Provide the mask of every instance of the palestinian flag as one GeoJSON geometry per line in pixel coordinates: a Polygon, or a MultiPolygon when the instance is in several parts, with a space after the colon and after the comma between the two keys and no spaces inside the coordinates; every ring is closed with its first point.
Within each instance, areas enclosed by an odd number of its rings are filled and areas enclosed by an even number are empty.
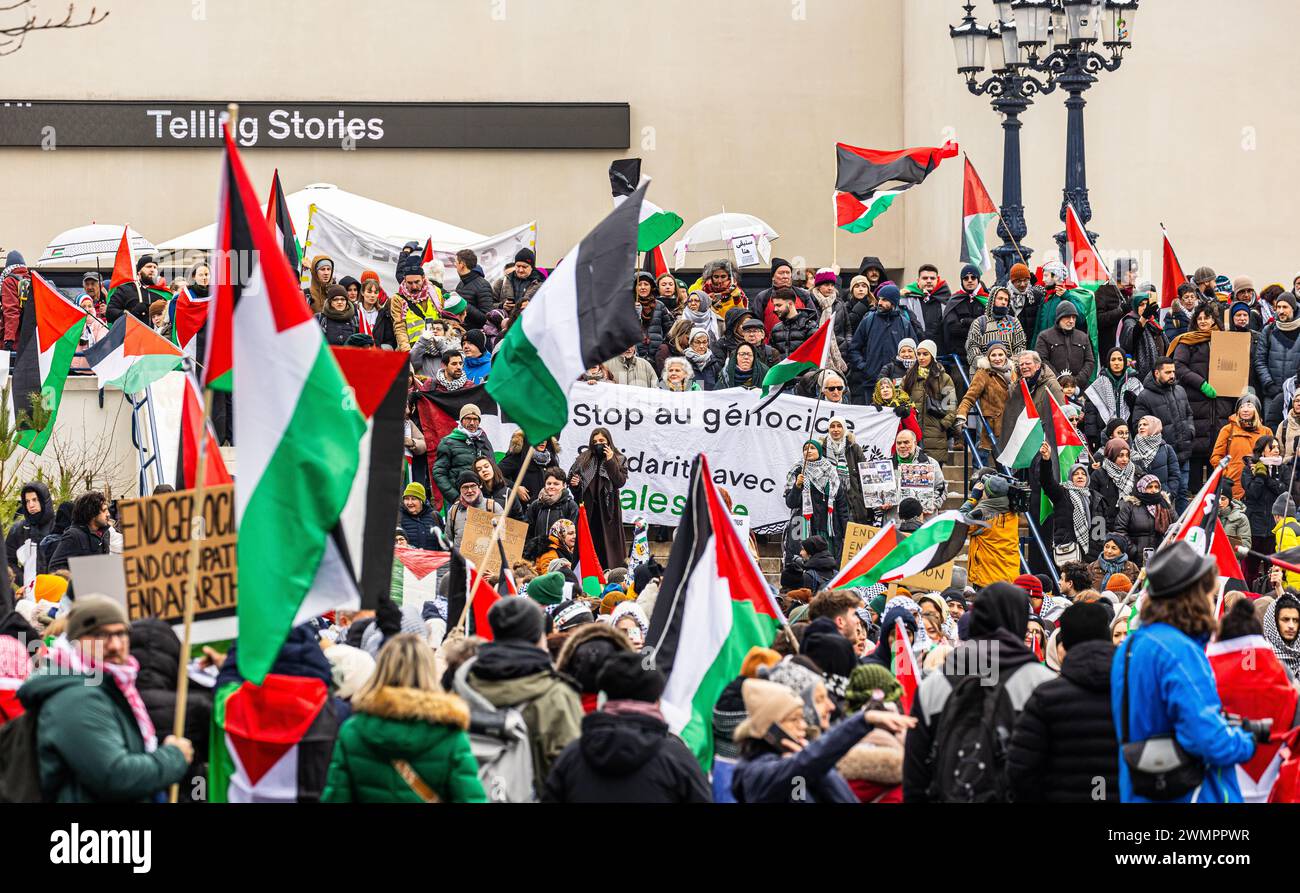
{"type": "Polygon", "coordinates": [[[168,314],[171,327],[171,339],[186,356],[197,359],[196,339],[207,321],[211,298],[197,299],[185,286],[168,304],[168,314]]]}
{"type": "MultiPolygon", "coordinates": [[[[654,252],[655,259],[667,267],[659,247],[683,225],[683,219],[675,213],[661,209],[643,198],[639,212],[637,236],[637,252],[654,252]]],[[[641,181],[641,158],[615,160],[610,166],[609,175],[615,208],[635,192],[641,181]]],[[[656,269],[655,276],[660,275],[656,269]]]]}
{"type": "Polygon", "coordinates": [[[713,481],[707,459],[701,454],[693,464],[688,498],[674,541],[646,638],[656,666],[668,677],[660,705],[672,731],[683,739],[706,770],[712,765],[712,708],[725,686],[737,677],[744,657],[753,646],[770,647],[784,619],[759,569],[740,538],[713,481]]]}
{"type": "Polygon", "coordinates": [[[666,273],[671,272],[666,261],[661,247],[658,246],[644,253],[643,267],[654,275],[657,281],[659,277],[666,273]]]}
{"type": "Polygon", "coordinates": [[[1195,499],[1189,503],[1178,523],[1176,532],[1168,542],[1180,540],[1186,541],[1202,554],[1215,556],[1222,587],[1229,580],[1238,580],[1244,584],[1245,578],[1235,551],[1223,528],[1218,515],[1218,490],[1227,462],[1225,458],[1213,471],[1195,499]]]}
{"type": "Polygon", "coordinates": [[[839,584],[840,588],[847,586],[863,587],[896,581],[942,565],[956,558],[966,546],[968,525],[959,511],[944,511],[932,517],[913,533],[898,540],[895,546],[864,573],[845,583],[839,584]]]}
{"type": "Polygon", "coordinates": [[[466,635],[477,635],[489,640],[493,639],[491,628],[487,620],[487,615],[491,607],[502,595],[493,589],[481,575],[474,563],[452,548],[447,568],[448,574],[448,587],[447,622],[449,631],[460,624],[463,616],[467,613],[466,635]]]}
{"type": "Polygon", "coordinates": [[[223,129],[225,142],[218,224],[217,286],[208,324],[206,382],[211,387],[229,387],[236,376],[245,383],[234,403],[234,427],[239,433],[239,472],[235,484],[238,564],[242,573],[238,603],[240,669],[249,681],[262,682],[292,627],[333,606],[360,603],[357,580],[340,520],[359,470],[359,447],[368,422],[299,290],[293,271],[265,221],[229,130],[223,129]],[[229,278],[231,259],[247,267],[236,280],[229,278]],[[230,341],[236,327],[240,337],[230,341]]]}
{"type": "Polygon", "coordinates": [[[450,558],[449,553],[402,547],[393,549],[391,584],[391,597],[400,607],[408,604],[418,606],[438,599],[439,570],[445,568],[450,558]]]}
{"type": "MultiPolygon", "coordinates": [[[[1206,651],[1224,712],[1259,719],[1272,717],[1274,729],[1281,731],[1291,728],[1297,705],[1298,694],[1283,665],[1263,635],[1250,635],[1231,639],[1211,642],[1206,651]]],[[[1275,785],[1283,761],[1281,736],[1276,740],[1258,745],[1251,759],[1235,766],[1239,787],[1247,802],[1263,802],[1275,785]]]]}
{"type": "MultiPolygon", "coordinates": [[[[469,403],[477,406],[480,412],[480,425],[493,447],[496,459],[500,462],[516,428],[502,418],[496,402],[489,394],[484,383],[449,392],[419,391],[416,406],[419,425],[428,446],[425,456],[420,459],[427,464],[427,479],[431,481],[437,444],[458,426],[460,410],[469,403]]],[[[442,509],[442,495],[434,486],[429,498],[436,511],[442,509]]]]}
{"type": "Polygon", "coordinates": [[[1019,469],[1028,468],[1035,459],[1044,439],[1044,432],[1039,412],[1030,396],[1027,383],[1021,378],[1017,404],[1009,400],[1005,411],[1003,423],[1003,447],[997,458],[998,462],[1011,468],[1019,469]],[[1012,421],[1012,428],[1007,432],[1007,419],[1012,421]]]}
{"type": "Polygon", "coordinates": [[[837,178],[835,188],[836,223],[838,227],[853,232],[863,232],[870,228],[878,216],[887,210],[899,193],[920,183],[946,158],[954,157],[959,151],[957,144],[950,141],[943,146],[886,151],[854,147],[837,142],[837,178]],[[888,183],[899,184],[889,189],[880,189],[888,183]]]}
{"type": "MultiPolygon", "coordinates": [[[[359,461],[348,498],[339,519],[347,544],[348,554],[354,558],[361,609],[374,609],[383,593],[390,591],[394,544],[394,520],[401,513],[402,463],[407,385],[408,355],[404,352],[348,347],[330,348],[366,424],[359,445],[359,461]]],[[[320,612],[335,607],[359,607],[339,603],[333,593],[323,593],[324,599],[334,602],[323,607],[320,612]]],[[[304,603],[305,610],[316,593],[312,593],[304,603]]]]}
{"type": "Polygon", "coordinates": [[[577,533],[578,564],[576,575],[580,581],[583,592],[589,597],[598,599],[602,597],[602,591],[607,582],[596,553],[590,530],[585,504],[579,506],[577,533]]]}
{"type": "MultiPolygon", "coordinates": [[[[1066,256],[1061,260],[1067,269],[1068,281],[1073,285],[1064,297],[1074,304],[1080,315],[1086,322],[1094,353],[1098,354],[1098,340],[1095,293],[1102,284],[1113,281],[1108,269],[1088,237],[1086,230],[1072,205],[1067,205],[1066,227],[1066,256]]],[[[1038,317],[1038,332],[1055,325],[1055,312],[1060,299],[1045,301],[1038,317]]]]}
{"type": "MultiPolygon", "coordinates": [[[[1075,427],[1065,416],[1063,411],[1049,390],[1046,394],[1050,409],[1051,431],[1044,430],[1044,439],[1052,445],[1052,456],[1053,472],[1058,480],[1063,483],[1068,479],[1070,469],[1078,462],[1078,458],[1085,450],[1084,441],[1075,427]]],[[[1040,497],[1040,522],[1045,521],[1053,509],[1044,490],[1040,497]]]]}
{"type": "Polygon", "coordinates": [[[114,265],[107,288],[107,292],[110,297],[115,290],[121,286],[134,283],[136,279],[132,254],[129,242],[129,225],[125,225],[121,239],[115,255],[114,265]]]}
{"type": "Polygon", "coordinates": [[[892,647],[893,665],[891,670],[903,689],[900,706],[904,715],[910,715],[921,675],[908,637],[906,628],[901,618],[896,618],[895,635],[892,647]]]}
{"type": "Polygon", "coordinates": [[[23,304],[19,331],[20,335],[10,379],[11,416],[16,420],[15,443],[38,455],[42,453],[53,431],[65,383],[88,316],[66,299],[36,271],[31,276],[32,296],[23,304]]]}
{"type": "Polygon", "coordinates": [[[960,261],[964,264],[973,264],[985,273],[993,268],[993,260],[987,244],[987,229],[989,224],[998,217],[997,205],[993,202],[968,157],[965,157],[965,168],[963,188],[963,208],[962,243],[960,261]]]}
{"type": "Polygon", "coordinates": [[[186,374],[182,402],[182,408],[175,485],[178,490],[196,488],[198,481],[199,449],[199,433],[201,424],[207,442],[203,449],[206,472],[205,487],[233,483],[233,478],[226,467],[210,421],[204,419],[204,398],[197,380],[193,375],[186,374]]]}
{"type": "Polygon", "coordinates": [[[537,291],[518,321],[509,328],[496,354],[486,388],[503,412],[523,429],[527,443],[539,443],[561,431],[568,419],[567,394],[572,383],[588,368],[611,359],[643,338],[636,304],[627,299],[627,283],[631,280],[636,259],[637,224],[646,187],[643,183],[569,252],[537,291]]]}
{"type": "Polygon", "coordinates": [[[1169,240],[1167,232],[1162,225],[1163,249],[1162,282],[1160,295],[1162,308],[1169,308],[1176,297],[1179,286],[1187,282],[1188,278],[1184,273],[1169,240]]]}
{"type": "Polygon", "coordinates": [[[84,357],[96,374],[100,388],[114,386],[129,394],[140,393],[165,375],[182,367],[184,359],[178,347],[141,322],[132,313],[124,313],[112,326],[107,335],[84,351],[84,357]]]}
{"type": "Polygon", "coordinates": [[[804,374],[827,366],[830,347],[832,340],[830,329],[832,318],[829,311],[823,311],[821,324],[814,333],[788,356],[769,369],[762,382],[762,393],[765,397],[773,387],[782,387],[787,383],[804,374]]]}
{"type": "Polygon", "coordinates": [[[318,767],[329,760],[338,729],[325,682],[319,678],[268,673],[260,686],[246,680],[224,684],[217,692],[213,709],[212,755],[209,766],[209,798],[210,802],[248,803],[318,802],[326,781],[318,767]]]}
{"type": "Polygon", "coordinates": [[[426,242],[421,257],[421,266],[430,262],[434,259],[435,256],[432,244],[432,238],[430,236],[426,238],[426,242]]]}
{"type": "Polygon", "coordinates": [[[895,522],[891,521],[878,531],[836,575],[825,586],[827,590],[850,588],[863,585],[859,581],[867,576],[898,544],[899,538],[895,522]]]}
{"type": "Polygon", "coordinates": [[[298,242],[277,169],[273,172],[273,179],[267,205],[267,220],[278,241],[281,245],[287,261],[295,275],[302,269],[302,249],[298,242]]]}

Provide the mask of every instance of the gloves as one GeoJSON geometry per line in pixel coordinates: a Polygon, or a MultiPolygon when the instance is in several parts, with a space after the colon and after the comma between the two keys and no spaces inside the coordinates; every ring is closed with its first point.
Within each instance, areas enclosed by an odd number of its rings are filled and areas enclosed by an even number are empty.
{"type": "Polygon", "coordinates": [[[962,416],[955,419],[953,425],[953,430],[955,434],[960,435],[964,430],[967,424],[967,417],[962,416]]]}
{"type": "Polygon", "coordinates": [[[1210,385],[1208,381],[1204,381],[1200,388],[1201,393],[1208,399],[1214,399],[1218,396],[1216,390],[1210,385]]]}
{"type": "Polygon", "coordinates": [[[901,419],[905,419],[911,414],[911,408],[907,406],[896,406],[894,410],[895,415],[901,419]]]}

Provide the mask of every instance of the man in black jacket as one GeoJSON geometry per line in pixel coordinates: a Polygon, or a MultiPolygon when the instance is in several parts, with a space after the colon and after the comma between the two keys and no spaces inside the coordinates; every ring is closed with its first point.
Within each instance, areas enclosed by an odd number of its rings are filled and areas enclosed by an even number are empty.
{"type": "Polygon", "coordinates": [[[1058,377],[1067,374],[1073,375],[1083,388],[1091,383],[1096,367],[1091,341],[1087,331],[1077,328],[1078,313],[1072,301],[1063,300],[1057,305],[1055,326],[1039,333],[1035,349],[1058,377]]]}
{"type": "Polygon", "coordinates": [[[18,552],[29,539],[38,547],[42,539],[53,531],[55,523],[55,512],[47,486],[39,481],[31,481],[24,485],[20,493],[20,517],[11,528],[5,540],[8,564],[16,583],[22,584],[23,573],[18,560],[18,552]]]}
{"type": "MultiPolygon", "coordinates": [[[[486,315],[494,308],[495,298],[491,286],[478,266],[478,258],[475,252],[469,249],[462,249],[456,253],[455,265],[459,280],[455,292],[462,297],[486,319],[486,315]]],[[[482,322],[472,322],[471,327],[480,327],[482,322]]]]}
{"type": "Polygon", "coordinates": [[[106,320],[111,325],[125,313],[131,313],[147,326],[152,327],[148,308],[152,297],[147,295],[145,288],[155,284],[158,267],[153,255],[143,254],[136,261],[138,285],[128,283],[119,287],[113,292],[106,309],[106,320]]]}
{"type": "Polygon", "coordinates": [[[750,303],[749,307],[755,318],[763,322],[765,327],[775,324],[776,320],[768,315],[768,304],[775,292],[781,289],[793,289],[797,297],[796,303],[800,308],[812,305],[808,293],[805,289],[793,285],[793,273],[791,263],[783,258],[774,257],[771,266],[771,286],[757,293],[750,303]]]}
{"type": "Polygon", "coordinates": [[[680,738],[672,734],[658,707],[666,682],[661,670],[646,667],[643,655],[622,651],[607,658],[596,679],[597,688],[607,696],[602,708],[583,717],[581,738],[567,745],[556,759],[545,782],[541,798],[542,802],[589,803],[685,803],[712,802],[711,790],[697,760],[680,738]]]}
{"type": "Polygon", "coordinates": [[[775,350],[778,360],[786,358],[814,334],[818,326],[818,314],[810,309],[799,309],[796,305],[798,297],[792,288],[776,289],[769,301],[777,321],[771,331],[768,344],[775,350]]]}
{"type": "Polygon", "coordinates": [[[1007,754],[1007,775],[1014,802],[1084,803],[1119,799],[1117,741],[1111,709],[1110,671],[1115,649],[1111,643],[1107,613],[1099,603],[1081,603],[1070,606],[1060,617],[1059,647],[1065,652],[1060,677],[1035,688],[1015,726],[1007,754]]]}
{"type": "Polygon", "coordinates": [[[1143,381],[1143,390],[1137,397],[1130,415],[1133,431],[1143,416],[1152,415],[1161,421],[1164,441],[1174,447],[1179,462],[1182,481],[1182,493],[1175,507],[1180,514],[1186,506],[1194,423],[1186,392],[1176,381],[1176,367],[1173,358],[1163,357],[1157,360],[1155,368],[1143,381]]]}
{"type": "Polygon", "coordinates": [[[107,554],[110,523],[108,501],[102,492],[92,491],[79,496],[73,506],[72,524],[64,533],[50,561],[49,572],[69,569],[69,558],[107,554]]]}

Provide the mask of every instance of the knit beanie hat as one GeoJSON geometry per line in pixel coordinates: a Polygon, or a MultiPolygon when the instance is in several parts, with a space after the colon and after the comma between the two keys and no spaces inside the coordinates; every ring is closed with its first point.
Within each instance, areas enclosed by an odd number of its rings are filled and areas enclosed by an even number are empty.
{"type": "Polygon", "coordinates": [[[150,263],[156,263],[156,258],[150,254],[143,254],[136,260],[135,269],[138,274],[142,270],[144,266],[150,263]]]}
{"type": "Polygon", "coordinates": [[[459,315],[464,313],[467,307],[466,300],[461,296],[457,294],[453,294],[446,297],[444,304],[444,310],[448,313],[454,315],[459,315]]]}
{"type": "Polygon", "coordinates": [[[1042,584],[1035,575],[1027,574],[1021,574],[1013,581],[1013,585],[1017,586],[1023,590],[1032,598],[1041,599],[1043,596],[1043,589],[1042,584]]]}
{"type": "Polygon", "coordinates": [[[527,263],[531,266],[536,266],[535,259],[535,253],[527,247],[523,247],[518,251],[514,257],[514,261],[517,263],[521,261],[527,263]]]}
{"type": "Polygon", "coordinates": [[[557,604],[563,599],[565,580],[562,574],[558,572],[550,572],[536,577],[528,583],[526,593],[531,599],[542,605],[552,605],[557,604]]]}
{"type": "Polygon", "coordinates": [[[367,652],[359,648],[340,643],[333,645],[324,651],[331,668],[331,677],[335,696],[348,701],[372,675],[376,664],[375,659],[367,652]]]}
{"type": "Polygon", "coordinates": [[[1057,322],[1068,317],[1078,317],[1078,312],[1076,306],[1070,301],[1064,300],[1059,303],[1057,308],[1055,317],[1057,322]]]}
{"type": "Polygon", "coordinates": [[[961,269],[959,279],[965,279],[968,275],[976,277],[978,279],[981,275],[979,268],[972,264],[965,264],[961,269]]]}
{"type": "Polygon", "coordinates": [[[1114,573],[1110,575],[1104,590],[1108,592],[1127,594],[1132,587],[1133,583],[1126,573],[1114,573]]]}
{"type": "Polygon", "coordinates": [[[897,286],[892,283],[887,283],[879,287],[877,294],[877,301],[889,301],[893,306],[897,307],[900,299],[900,292],[897,286]]]}
{"type": "Polygon", "coordinates": [[[755,678],[761,668],[767,668],[775,665],[781,661],[781,654],[771,649],[756,646],[752,646],[743,660],[740,671],[741,676],[747,678],[755,678]]]}
{"type": "Polygon", "coordinates": [[[659,700],[666,685],[666,679],[662,671],[652,666],[647,668],[643,655],[633,652],[618,652],[606,658],[596,677],[596,690],[604,692],[608,700],[632,700],[654,703],[659,700]]]}
{"type": "Polygon", "coordinates": [[[837,280],[836,274],[828,268],[824,268],[817,271],[814,277],[814,286],[819,286],[823,284],[834,284],[837,280]]]}
{"type": "Polygon", "coordinates": [[[79,639],[104,626],[112,624],[120,624],[129,625],[129,619],[123,606],[107,596],[100,594],[87,594],[77,598],[67,616],[67,624],[66,635],[69,640],[79,639]]]}
{"type": "Polygon", "coordinates": [[[1110,636],[1108,612],[1098,603],[1078,603],[1072,605],[1063,612],[1059,619],[1060,643],[1069,651],[1077,643],[1093,640],[1108,640],[1110,636]]]}
{"type": "Polygon", "coordinates": [[[771,264],[771,273],[774,275],[781,267],[785,267],[793,269],[790,261],[780,257],[773,257],[771,264]]]}
{"type": "Polygon", "coordinates": [[[1030,269],[1025,263],[1016,263],[1011,266],[1009,273],[1009,279],[1014,280],[1020,278],[1030,278],[1030,269]]]}
{"type": "Polygon", "coordinates": [[[1295,504],[1287,493],[1284,492],[1275,499],[1272,505],[1271,512],[1274,516],[1287,517],[1292,517],[1296,512],[1295,504]]]}
{"type": "Polygon", "coordinates": [[[762,679],[746,679],[742,685],[742,696],[747,716],[733,731],[733,740],[741,741],[747,738],[760,739],[766,735],[770,728],[795,710],[802,710],[803,700],[784,685],[762,679]]]}
{"type": "Polygon", "coordinates": [[[849,710],[855,711],[861,708],[872,699],[872,692],[876,690],[883,691],[885,702],[896,702],[900,700],[904,691],[894,674],[882,665],[873,663],[861,665],[855,668],[850,676],[845,695],[846,704],[849,710]]]}
{"type": "Polygon", "coordinates": [[[488,611],[487,619],[495,641],[517,640],[533,644],[541,638],[544,630],[544,617],[540,608],[532,600],[516,597],[504,597],[497,600],[488,611]]]}
{"type": "Polygon", "coordinates": [[[413,481],[406,486],[403,493],[403,498],[413,496],[425,502],[427,495],[425,488],[422,484],[413,481]]]}
{"type": "Polygon", "coordinates": [[[1252,279],[1247,276],[1238,276],[1232,280],[1232,293],[1234,296],[1241,291],[1255,291],[1255,287],[1252,279]]]}

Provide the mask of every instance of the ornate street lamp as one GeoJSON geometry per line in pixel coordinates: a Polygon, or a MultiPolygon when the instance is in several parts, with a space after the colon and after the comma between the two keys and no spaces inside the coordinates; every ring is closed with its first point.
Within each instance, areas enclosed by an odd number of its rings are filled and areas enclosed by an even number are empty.
{"type": "MultiPolygon", "coordinates": [[[[999,12],[1007,5],[1015,15],[1019,45],[1029,69],[1047,75],[1048,87],[1062,86],[1068,94],[1065,185],[1060,217],[1065,221],[1068,205],[1074,207],[1085,227],[1092,217],[1087,188],[1083,110],[1086,103],[1083,97],[1102,71],[1115,71],[1120,67],[1125,49],[1131,47],[1131,30],[1139,0],[1013,0],[1008,4],[999,3],[999,12]],[[1098,40],[1106,50],[1104,55],[1093,50],[1098,40]]],[[[1065,232],[1056,235],[1063,257],[1065,253],[1065,232]]],[[[1089,236],[1095,243],[1097,236],[1089,231],[1089,236]]]]}
{"type": "Polygon", "coordinates": [[[972,94],[989,96],[991,105],[1002,117],[1004,140],[1002,199],[997,232],[1003,243],[992,250],[996,263],[996,282],[1005,283],[1012,265],[1023,260],[1026,264],[1033,251],[1022,242],[1027,232],[1022,201],[1020,147],[1021,114],[1031,105],[1034,94],[1051,92],[1055,87],[1024,73],[1030,49],[1017,39],[1017,28],[1013,19],[1012,0],[1000,0],[996,3],[1000,20],[986,29],[980,28],[973,17],[973,2],[964,3],[966,14],[960,25],[949,27],[958,61],[958,72],[963,75],[972,94]],[[983,71],[986,53],[992,75],[981,83],[977,76],[983,71]]]}

